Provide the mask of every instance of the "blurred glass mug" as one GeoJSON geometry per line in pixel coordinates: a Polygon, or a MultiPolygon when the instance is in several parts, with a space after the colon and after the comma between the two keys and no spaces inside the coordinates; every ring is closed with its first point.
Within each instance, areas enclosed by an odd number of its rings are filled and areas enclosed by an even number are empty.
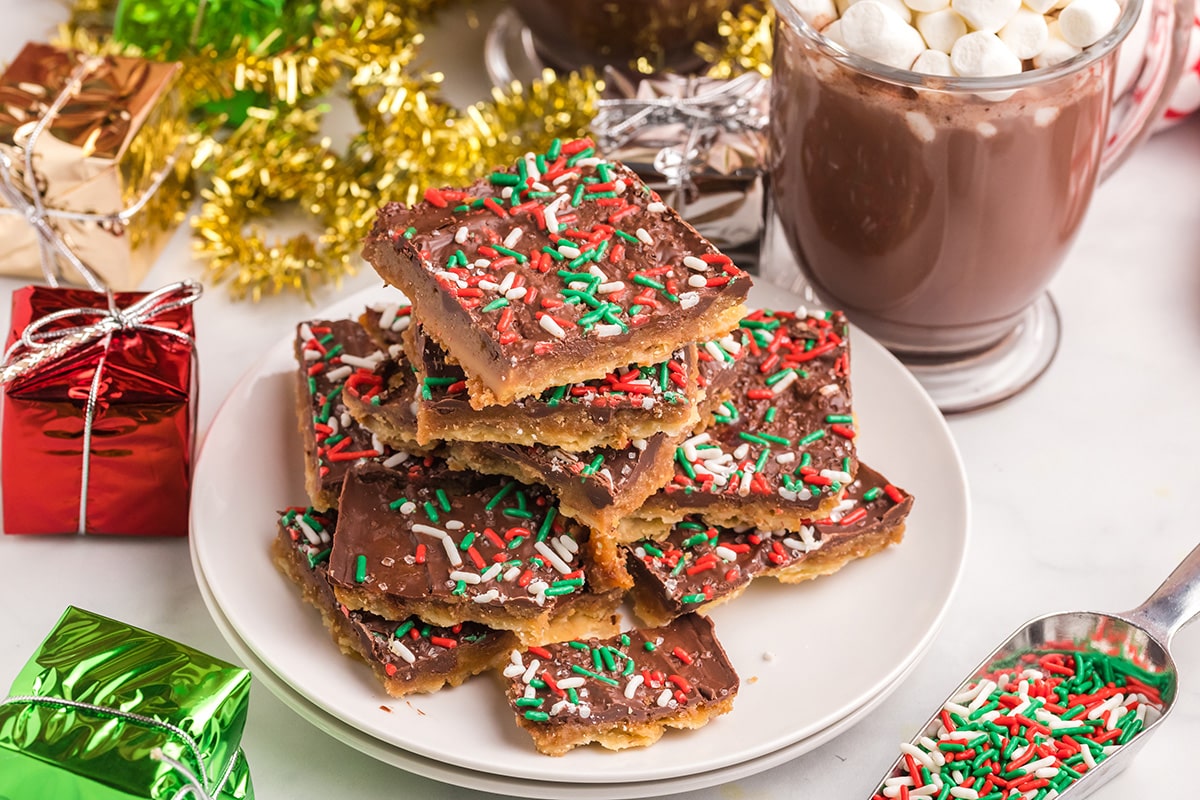
{"type": "Polygon", "coordinates": [[[532,34],[537,53],[554,67],[572,70],[590,64],[598,68],[608,65],[627,71],[635,61],[643,73],[665,69],[688,70],[703,64],[694,51],[697,42],[715,42],[718,38],[718,26],[723,12],[737,8],[750,0],[512,0],[512,5],[532,34]]]}
{"type": "Polygon", "coordinates": [[[1143,64],[1131,88],[1112,103],[1118,47],[1138,19],[1143,0],[1126,0],[1115,28],[1091,48],[1058,65],[1001,78],[940,78],[892,68],[848,52],[804,21],[790,0],[773,0],[778,14],[769,134],[773,213],[818,301],[841,309],[909,366],[944,412],[965,411],[993,404],[1020,392],[1044,372],[1057,350],[1060,322],[1046,288],[1079,229],[1098,178],[1108,176],[1148,132],[1180,73],[1192,22],[1192,0],[1148,0],[1151,20],[1143,64]]]}

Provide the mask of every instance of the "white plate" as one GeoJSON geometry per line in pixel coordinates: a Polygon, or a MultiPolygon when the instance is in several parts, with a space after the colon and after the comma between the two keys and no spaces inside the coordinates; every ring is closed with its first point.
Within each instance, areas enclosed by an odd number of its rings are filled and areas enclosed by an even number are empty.
{"type": "MultiPolygon", "coordinates": [[[[788,588],[771,581],[757,582],[743,598],[713,611],[718,634],[743,682],[733,712],[698,731],[670,732],[652,748],[616,752],[584,747],[561,759],[538,755],[526,734],[516,726],[498,685],[487,679],[416,699],[388,714],[379,710],[381,691],[373,676],[331,646],[319,620],[296,599],[294,588],[276,573],[268,554],[276,510],[303,501],[302,452],[293,417],[291,331],[239,382],[215,417],[197,460],[192,501],[193,548],[216,603],[238,635],[264,664],[303,697],[342,722],[388,744],[457,767],[506,777],[573,783],[653,782],[722,768],[773,753],[829,727],[895,682],[925,649],[937,631],[963,568],[969,520],[966,480],[957,451],[941,415],[908,372],[879,345],[857,329],[853,333],[855,410],[863,426],[863,459],[917,496],[905,544],[848,567],[835,577],[788,588]]],[[[315,317],[355,315],[365,304],[395,296],[391,289],[371,289],[348,298],[315,317]]],[[[794,302],[785,291],[761,283],[752,291],[751,302],[776,306],[794,302]]]]}
{"type": "Polygon", "coordinates": [[[655,781],[616,783],[567,783],[503,777],[456,767],[416,755],[383,742],[343,723],[299,695],[255,656],[253,651],[237,634],[216,605],[198,560],[194,564],[200,592],[218,628],[246,667],[282,702],[314,726],[339,741],[385,763],[422,777],[474,790],[542,800],[613,800],[654,797],[698,790],[742,779],[792,760],[826,743],[862,720],[897,689],[918,664],[924,651],[883,691],[839,721],[815,734],[771,753],[721,769],[680,777],[655,781]]]}

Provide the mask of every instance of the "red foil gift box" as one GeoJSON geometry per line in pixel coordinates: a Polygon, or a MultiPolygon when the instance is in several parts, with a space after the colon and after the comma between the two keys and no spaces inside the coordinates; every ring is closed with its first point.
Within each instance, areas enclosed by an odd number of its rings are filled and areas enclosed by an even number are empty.
{"type": "Polygon", "coordinates": [[[6,368],[23,374],[7,376],[1,422],[4,530],[9,534],[68,533],[181,536],[187,533],[195,404],[196,368],[191,304],[199,295],[199,286],[186,281],[151,293],[114,293],[111,302],[103,292],[31,286],[14,292],[6,368]],[[13,367],[22,355],[27,357],[33,368],[13,367]]]}

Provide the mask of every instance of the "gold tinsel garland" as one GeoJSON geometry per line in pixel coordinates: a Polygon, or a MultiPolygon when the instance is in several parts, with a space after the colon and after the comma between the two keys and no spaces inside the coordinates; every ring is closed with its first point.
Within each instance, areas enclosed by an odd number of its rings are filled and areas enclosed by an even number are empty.
{"type": "MultiPolygon", "coordinates": [[[[412,67],[423,40],[422,27],[448,0],[324,0],[311,34],[274,53],[267,42],[254,48],[238,42],[221,54],[209,46],[183,57],[185,93],[191,107],[205,110],[197,127],[195,164],[207,179],[199,212],[192,220],[195,253],[205,264],[205,278],[227,284],[233,297],[258,299],[287,289],[309,296],[315,287],[336,282],[353,269],[361,241],[370,228],[377,208],[388,201],[415,202],[426,187],[465,184],[530,150],[544,150],[554,138],[582,135],[590,124],[602,86],[591,71],[559,75],[547,70],[540,80],[493,90],[491,99],[460,110],[440,99],[438,76],[424,75],[412,67]],[[328,109],[320,101],[337,87],[346,92],[362,129],[344,153],[334,153],[320,134],[321,119],[328,109]],[[324,229],[319,235],[270,236],[255,221],[289,206],[300,209],[324,229]],[[223,112],[212,107],[240,93],[253,93],[258,103],[232,132],[222,131],[223,112]]],[[[752,4],[722,20],[723,47],[701,50],[715,76],[727,77],[751,69],[769,73],[772,16],[752,4]]],[[[138,53],[97,34],[95,26],[64,28],[59,44],[93,53],[138,53]]],[[[81,0],[78,10],[96,1],[81,0]]]]}

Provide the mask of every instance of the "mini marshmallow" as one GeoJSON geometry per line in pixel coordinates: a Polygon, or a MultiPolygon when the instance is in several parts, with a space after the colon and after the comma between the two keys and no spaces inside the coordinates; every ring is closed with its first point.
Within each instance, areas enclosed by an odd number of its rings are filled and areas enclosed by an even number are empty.
{"type": "MultiPolygon", "coordinates": [[[[907,4],[902,0],[874,0],[894,10],[906,23],[912,24],[912,12],[907,4]]],[[[836,6],[839,10],[839,14],[843,16],[850,7],[862,0],[836,0],[836,6]]]]}
{"type": "Polygon", "coordinates": [[[1113,29],[1121,13],[1121,8],[1115,0],[1072,0],[1058,16],[1060,34],[1064,40],[1075,47],[1084,48],[1097,42],[1113,29]]]}
{"type": "Polygon", "coordinates": [[[949,77],[954,75],[949,55],[941,50],[927,49],[915,60],[912,66],[912,71],[924,74],[949,77]]]}
{"type": "Polygon", "coordinates": [[[1063,39],[1060,32],[1058,20],[1048,22],[1048,36],[1047,41],[1041,52],[1033,58],[1034,67],[1039,69],[1055,65],[1071,58],[1080,53],[1081,49],[1074,46],[1063,39]]]}
{"type": "Polygon", "coordinates": [[[1046,14],[1053,10],[1056,6],[1058,0],[1024,0],[1024,8],[1040,14],[1046,14]]]}
{"type": "Polygon", "coordinates": [[[1048,42],[1048,27],[1044,15],[1025,9],[1020,9],[1003,29],[998,32],[998,36],[1020,60],[1031,59],[1040,54],[1048,42]]]}
{"type": "Polygon", "coordinates": [[[834,0],[790,0],[803,19],[815,28],[820,30],[838,18],[839,12],[834,0]]]}
{"type": "Polygon", "coordinates": [[[915,12],[926,13],[937,11],[948,8],[950,4],[950,0],[904,0],[906,6],[915,12]]]}
{"type": "Polygon", "coordinates": [[[837,19],[821,29],[821,33],[827,38],[845,47],[845,43],[842,37],[841,30],[841,20],[837,19]]]}
{"type": "Polygon", "coordinates": [[[914,61],[926,48],[920,33],[888,6],[874,0],[861,0],[848,8],[841,18],[840,33],[845,45],[848,49],[865,57],[899,69],[909,69],[914,61]]]}
{"type": "Polygon", "coordinates": [[[950,53],[951,65],[957,75],[964,77],[990,77],[1017,74],[1022,72],[1022,62],[994,33],[974,32],[965,35],[956,41],[950,53]]]}
{"type": "Polygon", "coordinates": [[[966,22],[975,31],[989,33],[995,33],[1007,24],[1021,6],[1021,0],[952,0],[951,6],[966,22]]]}
{"type": "Polygon", "coordinates": [[[919,14],[916,21],[916,27],[924,39],[928,48],[949,54],[955,42],[967,33],[967,26],[964,20],[954,10],[946,8],[935,12],[919,14]]]}

